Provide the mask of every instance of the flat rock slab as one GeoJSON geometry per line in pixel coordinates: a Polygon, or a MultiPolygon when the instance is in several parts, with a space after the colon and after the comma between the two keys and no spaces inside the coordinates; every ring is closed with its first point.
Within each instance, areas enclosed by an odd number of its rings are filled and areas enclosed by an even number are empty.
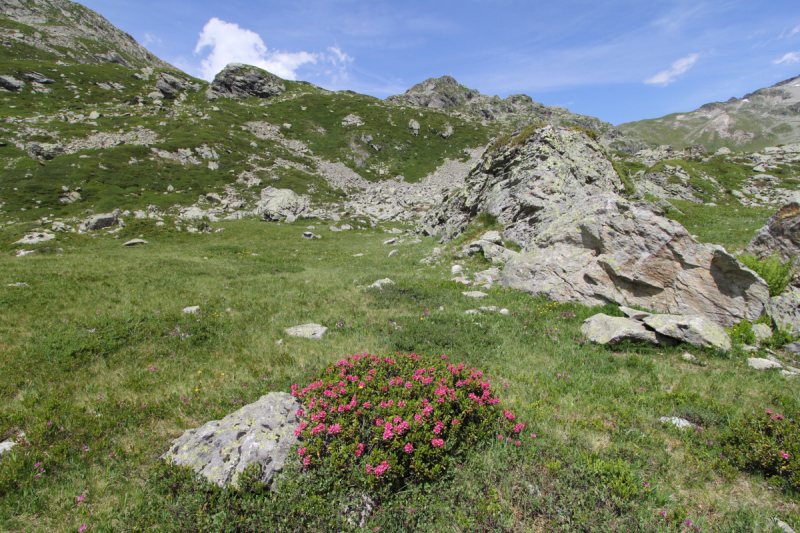
{"type": "Polygon", "coordinates": [[[12,287],[26,287],[30,286],[26,283],[24,282],[15,282],[17,283],[13,283],[7,284],[7,286],[12,287]]]}
{"type": "Polygon", "coordinates": [[[655,332],[649,330],[641,323],[631,319],[622,317],[612,317],[601,313],[593,316],[585,320],[581,328],[581,332],[587,339],[599,344],[617,344],[625,340],[643,342],[648,342],[652,344],[658,344],[655,332]]]}
{"type": "Polygon", "coordinates": [[[191,307],[187,307],[183,308],[182,312],[185,314],[195,314],[199,312],[200,312],[200,306],[189,306],[191,307]]]}
{"type": "Polygon", "coordinates": [[[637,321],[641,321],[645,318],[651,315],[652,313],[647,312],[634,309],[624,306],[620,306],[618,310],[627,316],[627,317],[637,321]]]}
{"type": "Polygon", "coordinates": [[[664,423],[668,423],[680,429],[689,428],[696,428],[695,424],[692,423],[682,418],[676,417],[660,417],[660,421],[664,423]]]}
{"type": "Polygon", "coordinates": [[[50,241],[56,238],[55,234],[47,233],[35,233],[31,234],[27,234],[21,239],[15,242],[14,244],[37,244],[50,241]]]}
{"type": "Polygon", "coordinates": [[[467,292],[462,292],[462,294],[468,297],[475,298],[482,298],[488,296],[488,294],[480,291],[465,291],[467,292]]]}
{"type": "Polygon", "coordinates": [[[286,334],[292,337],[312,339],[320,339],[324,335],[328,328],[317,324],[306,324],[288,328],[285,330],[286,334]]]}
{"type": "Polygon", "coordinates": [[[123,246],[128,247],[130,247],[140,245],[145,245],[149,244],[149,242],[142,239],[133,239],[123,244],[123,246]]]}
{"type": "Polygon", "coordinates": [[[261,464],[262,480],[268,483],[276,473],[282,470],[290,449],[298,441],[293,432],[300,426],[295,412],[303,406],[288,393],[269,393],[253,403],[245,406],[218,421],[210,421],[199,428],[187,430],[183,435],[174,441],[162,459],[174,464],[189,467],[220,487],[229,484],[237,485],[239,475],[249,466],[255,463],[261,464]]]}
{"type": "Polygon", "coordinates": [[[748,358],[748,366],[757,370],[779,369],[783,367],[780,363],[772,361],[768,359],[756,358],[748,358]]]}
{"type": "Polygon", "coordinates": [[[732,348],[730,338],[723,328],[709,319],[698,315],[651,315],[643,319],[644,323],[660,334],[697,346],[714,348],[724,351],[728,351],[732,348]]]}

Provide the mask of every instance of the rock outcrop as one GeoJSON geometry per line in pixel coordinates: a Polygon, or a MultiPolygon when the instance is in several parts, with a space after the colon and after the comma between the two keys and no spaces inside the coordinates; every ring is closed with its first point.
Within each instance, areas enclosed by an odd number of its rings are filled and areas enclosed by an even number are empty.
{"type": "MultiPolygon", "coordinates": [[[[547,126],[506,140],[507,146],[491,145],[467,178],[464,186],[452,192],[440,208],[430,211],[418,227],[419,233],[442,236],[443,243],[461,233],[472,218],[485,211],[505,226],[504,237],[524,248],[520,254],[505,254],[496,263],[507,259],[500,284],[557,301],[572,301],[591,306],[612,303],[644,307],[660,313],[704,316],[725,327],[745,319],[754,320],[760,316],[769,293],[765,282],[722,248],[697,243],[681,225],[664,217],[662,211],[647,202],[632,203],[618,195],[624,187],[602,148],[583,131],[547,126]]],[[[484,253],[495,244],[480,243],[484,253]]]]}
{"type": "Polygon", "coordinates": [[[442,108],[448,108],[460,106],[472,99],[480,96],[480,92],[463,86],[450,76],[443,76],[439,78],[431,78],[411,87],[402,95],[389,96],[386,101],[398,103],[402,102],[421,107],[442,108]]]}
{"type": "Polygon", "coordinates": [[[292,220],[308,211],[309,207],[309,202],[308,198],[298,195],[293,191],[289,189],[277,189],[273,187],[267,187],[261,190],[261,200],[257,202],[253,213],[267,221],[276,221],[288,218],[292,220]]]}
{"type": "Polygon", "coordinates": [[[779,296],[771,298],[766,304],[766,314],[775,324],[779,329],[787,332],[796,337],[800,335],[800,289],[792,287],[789,291],[779,296]]]}
{"type": "Polygon", "coordinates": [[[503,285],[561,302],[570,301],[592,306],[610,303],[639,306],[661,313],[684,315],[704,315],[722,326],[730,326],[744,319],[755,320],[761,315],[768,296],[768,287],[764,281],[721,247],[697,243],[680,224],[666,218],[649,202],[634,203],[607,193],[586,198],[569,206],[555,205],[540,216],[535,227],[536,235],[520,255],[506,264],[501,281],[503,285]]]}
{"type": "Polygon", "coordinates": [[[230,63],[221,72],[217,74],[211,86],[212,93],[218,97],[235,98],[244,98],[253,97],[266,98],[278,95],[285,91],[285,86],[280,78],[268,72],[253,66],[236,63],[230,63]]]}
{"type": "Polygon", "coordinates": [[[761,258],[765,258],[778,253],[784,262],[792,260],[800,256],[800,205],[796,202],[790,202],[782,207],[771,217],[745,249],[745,253],[761,258]]]}
{"type": "Polygon", "coordinates": [[[296,411],[303,406],[288,393],[269,393],[253,403],[245,406],[219,421],[211,421],[199,428],[187,430],[183,435],[174,441],[162,459],[174,464],[188,467],[220,486],[231,484],[237,487],[240,474],[251,464],[261,465],[262,480],[268,484],[276,473],[281,473],[291,447],[298,441],[293,432],[299,427],[296,411]]]}
{"type": "Polygon", "coordinates": [[[429,212],[417,229],[425,235],[441,235],[444,242],[458,236],[472,219],[482,212],[488,212],[506,227],[505,237],[521,246],[526,246],[532,237],[531,227],[535,224],[536,214],[555,203],[571,204],[580,199],[603,192],[622,192],[624,187],[602,147],[583,132],[560,127],[546,126],[535,131],[526,138],[514,138],[505,147],[497,140],[489,146],[481,159],[468,175],[464,186],[451,192],[440,207],[429,212]]]}
{"type": "Polygon", "coordinates": [[[655,332],[649,330],[641,323],[635,320],[623,317],[612,317],[601,313],[593,316],[586,320],[581,328],[581,332],[587,339],[600,344],[618,344],[624,341],[657,343],[655,332]]]}

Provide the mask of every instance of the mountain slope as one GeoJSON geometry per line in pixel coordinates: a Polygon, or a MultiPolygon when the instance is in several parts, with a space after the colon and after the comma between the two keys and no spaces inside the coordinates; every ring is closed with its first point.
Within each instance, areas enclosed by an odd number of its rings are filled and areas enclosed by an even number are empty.
{"type": "Polygon", "coordinates": [[[616,128],[628,135],[638,135],[650,144],[669,144],[679,148],[701,143],[711,151],[724,146],[738,151],[754,151],[772,145],[800,142],[800,76],[755,91],[740,98],[732,98],[725,102],[709,103],[692,112],[672,114],[659,118],[621,124],[616,128]]]}
{"type": "Polygon", "coordinates": [[[136,42],[133,37],[117,28],[96,12],[68,0],[0,0],[0,31],[6,47],[12,47],[14,43],[24,44],[50,53],[64,60],[86,63],[110,62],[135,67],[175,68],[156,57],[136,42]]]}

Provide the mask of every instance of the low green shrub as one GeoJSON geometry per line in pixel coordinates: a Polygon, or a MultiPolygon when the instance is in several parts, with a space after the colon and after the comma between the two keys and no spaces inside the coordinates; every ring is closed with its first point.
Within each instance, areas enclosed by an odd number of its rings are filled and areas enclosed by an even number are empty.
{"type": "Polygon", "coordinates": [[[350,484],[372,487],[404,486],[408,482],[435,480],[443,475],[450,460],[481,440],[493,435],[516,442],[525,424],[515,421],[515,415],[498,407],[499,401],[490,384],[479,371],[448,363],[444,355],[439,359],[412,354],[391,357],[358,354],[338,362],[303,389],[293,384],[291,392],[307,406],[308,412],[299,412],[302,422],[296,433],[304,443],[298,452],[306,469],[332,468],[348,479],[350,484]]]}
{"type": "Polygon", "coordinates": [[[781,295],[791,281],[793,272],[794,260],[788,262],[784,264],[778,255],[774,255],[768,258],[762,259],[746,254],[742,254],[738,259],[749,268],[754,271],[767,282],[771,297],[781,295]]]}
{"type": "Polygon", "coordinates": [[[780,480],[793,490],[800,490],[800,424],[770,410],[766,410],[763,414],[747,416],[732,423],[728,432],[723,439],[723,449],[730,462],[742,470],[762,473],[769,478],[780,480]]]}

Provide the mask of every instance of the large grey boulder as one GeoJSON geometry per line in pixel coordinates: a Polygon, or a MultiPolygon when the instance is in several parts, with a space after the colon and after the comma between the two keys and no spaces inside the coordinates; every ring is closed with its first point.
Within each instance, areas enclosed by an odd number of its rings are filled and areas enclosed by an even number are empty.
{"type": "Polygon", "coordinates": [[[765,307],[766,313],[779,329],[787,332],[794,336],[800,336],[800,289],[792,287],[789,291],[779,296],[769,299],[765,307]]]}
{"type": "Polygon", "coordinates": [[[308,212],[309,206],[309,201],[307,197],[298,195],[293,191],[289,189],[277,189],[273,187],[267,187],[261,190],[261,198],[256,204],[254,212],[257,216],[261,216],[264,220],[271,221],[276,221],[291,217],[297,217],[308,212]]]}
{"type": "Polygon", "coordinates": [[[55,234],[52,233],[36,232],[34,233],[26,234],[23,238],[19,240],[14,242],[14,244],[28,244],[26,245],[37,244],[47,242],[56,238],[55,234]]]}
{"type": "Polygon", "coordinates": [[[303,406],[288,393],[269,393],[253,403],[245,406],[218,421],[211,421],[199,428],[187,430],[183,435],[174,441],[162,459],[179,466],[187,466],[219,486],[230,484],[237,486],[240,474],[251,464],[261,465],[262,480],[268,484],[276,473],[281,472],[292,447],[297,441],[294,432],[299,426],[297,411],[303,406]]]}
{"type": "Polygon", "coordinates": [[[156,84],[156,89],[163,94],[164,98],[173,99],[182,91],[186,90],[188,86],[187,82],[169,73],[161,73],[156,84]]]}
{"type": "Polygon", "coordinates": [[[761,315],[768,296],[768,287],[761,278],[720,247],[697,243],[680,224],[666,218],[648,202],[632,203],[612,193],[586,197],[567,204],[553,204],[538,214],[528,226],[534,229],[535,235],[521,254],[506,264],[500,284],[559,302],[577,302],[590,306],[613,303],[650,309],[655,312],[684,315],[703,315],[726,328],[745,319],[753,321],[761,315]]]}
{"type": "Polygon", "coordinates": [[[655,332],[649,330],[641,323],[631,319],[623,317],[612,317],[601,313],[593,316],[585,320],[581,328],[581,333],[589,340],[601,344],[617,344],[623,341],[646,342],[654,344],[658,343],[655,332]]]}
{"type": "Polygon", "coordinates": [[[278,95],[285,91],[285,86],[280,78],[266,71],[253,66],[236,63],[230,63],[221,72],[217,74],[210,88],[214,95],[230,98],[242,98],[253,97],[266,98],[278,95]]]}
{"type": "Polygon", "coordinates": [[[717,324],[702,316],[651,315],[642,319],[645,324],[660,334],[684,342],[697,346],[712,348],[728,352],[731,348],[731,341],[724,329],[717,324]]]}
{"type": "Polygon", "coordinates": [[[584,133],[567,128],[547,126],[534,131],[528,138],[512,142],[504,146],[497,142],[490,145],[467,177],[464,186],[453,191],[438,208],[429,211],[416,230],[422,234],[442,236],[442,243],[452,239],[461,233],[472,219],[482,212],[491,213],[505,227],[504,236],[524,248],[535,235],[536,214],[553,204],[564,203],[564,210],[578,200],[604,192],[620,192],[624,190],[623,184],[601,146],[584,133]]]}
{"type": "Polygon", "coordinates": [[[80,229],[83,231],[93,231],[110,227],[120,224],[120,221],[118,217],[119,213],[115,212],[102,214],[93,215],[89,217],[81,224],[80,229]]]}
{"type": "Polygon", "coordinates": [[[755,237],[747,246],[744,251],[748,254],[763,258],[778,254],[784,262],[791,260],[800,256],[800,205],[796,202],[790,202],[779,209],[773,216],[769,218],[765,226],[761,228],[755,237]]]}

